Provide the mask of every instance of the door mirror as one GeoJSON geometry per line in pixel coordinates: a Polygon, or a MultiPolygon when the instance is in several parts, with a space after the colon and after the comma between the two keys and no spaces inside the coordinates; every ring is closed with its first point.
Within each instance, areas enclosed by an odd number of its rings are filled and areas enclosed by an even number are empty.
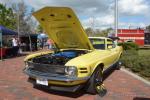
{"type": "Polygon", "coordinates": [[[110,45],[106,48],[111,49],[113,48],[112,45],[110,45]]]}

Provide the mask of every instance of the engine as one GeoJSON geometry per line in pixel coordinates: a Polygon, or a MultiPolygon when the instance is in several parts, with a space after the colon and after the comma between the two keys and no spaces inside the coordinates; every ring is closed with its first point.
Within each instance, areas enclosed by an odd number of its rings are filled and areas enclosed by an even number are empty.
{"type": "Polygon", "coordinates": [[[83,51],[79,50],[81,51],[78,50],[78,51],[73,50],[75,51],[65,51],[59,52],[52,54],[43,55],[38,57],[35,57],[32,61],[35,63],[47,64],[56,65],[65,65],[65,63],[69,61],[71,59],[86,53],[86,52],[82,50],[83,51]]]}

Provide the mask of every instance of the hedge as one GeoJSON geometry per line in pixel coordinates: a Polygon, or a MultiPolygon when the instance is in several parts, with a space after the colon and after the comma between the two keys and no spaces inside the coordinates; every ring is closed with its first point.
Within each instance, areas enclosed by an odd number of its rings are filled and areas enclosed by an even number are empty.
{"type": "Polygon", "coordinates": [[[150,60],[149,55],[142,55],[138,54],[138,51],[136,50],[125,50],[122,55],[121,59],[120,59],[123,64],[126,68],[128,68],[135,73],[137,73],[144,77],[148,78],[150,81],[150,60]]]}
{"type": "Polygon", "coordinates": [[[124,42],[122,43],[118,43],[119,46],[122,46],[124,50],[139,50],[139,48],[137,44],[133,42],[124,42]]]}

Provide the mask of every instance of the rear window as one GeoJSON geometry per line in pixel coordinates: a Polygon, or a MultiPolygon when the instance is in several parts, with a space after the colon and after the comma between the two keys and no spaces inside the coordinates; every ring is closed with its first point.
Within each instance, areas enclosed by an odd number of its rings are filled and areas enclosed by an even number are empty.
{"type": "Polygon", "coordinates": [[[90,40],[92,44],[95,49],[105,49],[105,40],[103,39],[90,39],[90,40]]]}

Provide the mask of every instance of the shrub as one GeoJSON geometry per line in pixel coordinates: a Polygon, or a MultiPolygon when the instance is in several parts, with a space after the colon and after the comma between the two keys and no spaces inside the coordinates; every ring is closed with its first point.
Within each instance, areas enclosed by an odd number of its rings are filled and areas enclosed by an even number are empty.
{"type": "Polygon", "coordinates": [[[124,42],[122,43],[118,43],[119,46],[122,46],[124,50],[139,50],[139,48],[137,44],[133,42],[124,42]]]}
{"type": "Polygon", "coordinates": [[[138,56],[138,51],[134,50],[127,50],[125,51],[124,51],[120,60],[123,64],[125,67],[129,68],[133,67],[136,63],[138,56]]]}
{"type": "Polygon", "coordinates": [[[150,77],[150,61],[149,56],[140,56],[139,59],[141,61],[138,62],[142,69],[140,72],[141,75],[145,77],[150,77]]]}
{"type": "Polygon", "coordinates": [[[145,77],[148,77],[149,79],[150,75],[150,70],[144,70],[146,71],[142,71],[140,74],[145,77]]]}
{"type": "MultiPolygon", "coordinates": [[[[125,67],[130,69],[132,71],[139,74],[144,77],[150,78],[150,62],[149,55],[142,55],[145,53],[141,54],[138,54],[138,51],[136,50],[127,50],[123,52],[121,59],[120,59],[125,67]]],[[[145,51],[143,52],[147,52],[149,51],[145,51]]]]}
{"type": "Polygon", "coordinates": [[[132,68],[131,69],[132,71],[137,73],[142,71],[142,67],[138,64],[134,64],[132,68]]]}

